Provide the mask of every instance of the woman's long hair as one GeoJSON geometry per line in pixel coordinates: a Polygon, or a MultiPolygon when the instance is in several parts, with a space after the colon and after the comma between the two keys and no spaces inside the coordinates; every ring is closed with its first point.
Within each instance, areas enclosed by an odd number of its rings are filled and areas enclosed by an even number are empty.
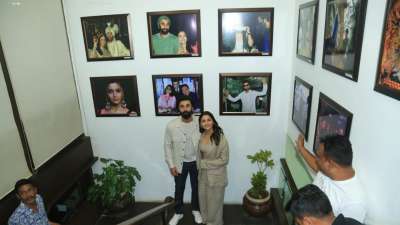
{"type": "Polygon", "coordinates": [[[200,133],[202,133],[206,130],[201,127],[201,120],[203,116],[208,115],[212,119],[213,123],[213,132],[210,138],[210,141],[216,145],[219,145],[221,138],[222,134],[223,136],[223,131],[221,127],[218,124],[212,113],[208,111],[204,111],[199,117],[199,121],[200,133]]]}

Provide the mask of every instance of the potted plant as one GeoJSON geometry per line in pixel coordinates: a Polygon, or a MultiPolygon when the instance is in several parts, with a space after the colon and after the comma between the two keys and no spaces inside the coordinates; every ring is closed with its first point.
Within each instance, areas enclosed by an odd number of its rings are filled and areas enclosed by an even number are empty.
{"type": "Polygon", "coordinates": [[[258,171],[252,174],[251,183],[252,187],[247,191],[243,198],[243,206],[246,211],[253,216],[258,216],[262,215],[266,213],[270,210],[271,206],[270,196],[268,191],[266,190],[267,182],[267,177],[266,172],[267,168],[273,169],[274,162],[271,158],[272,152],[268,150],[261,150],[253,155],[247,155],[247,157],[251,162],[252,164],[256,163],[258,167],[258,171]]]}
{"type": "Polygon", "coordinates": [[[116,160],[110,159],[100,158],[100,162],[104,164],[103,170],[101,174],[94,174],[94,184],[89,188],[88,195],[88,199],[90,202],[98,204],[103,210],[103,213],[112,213],[117,212],[122,210],[128,206],[134,204],[135,200],[134,197],[134,193],[136,184],[136,180],[140,181],[141,177],[139,173],[135,167],[126,166],[122,160],[116,160]]]}

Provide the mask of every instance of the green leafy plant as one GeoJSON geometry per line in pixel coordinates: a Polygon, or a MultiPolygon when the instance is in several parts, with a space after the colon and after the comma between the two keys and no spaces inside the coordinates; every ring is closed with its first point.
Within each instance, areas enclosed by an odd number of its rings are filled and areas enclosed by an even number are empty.
{"type": "Polygon", "coordinates": [[[141,176],[135,167],[126,166],[122,160],[116,160],[110,159],[100,158],[100,162],[104,164],[103,170],[101,174],[94,174],[94,183],[89,189],[88,196],[88,200],[93,203],[98,203],[106,209],[120,208],[127,204],[134,202],[134,193],[136,184],[136,180],[141,181],[141,176]]]}
{"type": "Polygon", "coordinates": [[[252,187],[248,192],[249,195],[254,198],[260,199],[264,198],[268,195],[266,190],[267,182],[267,177],[266,172],[267,168],[268,168],[272,169],[275,164],[274,163],[273,159],[271,159],[272,155],[272,152],[268,150],[262,150],[262,149],[253,155],[247,155],[247,158],[252,161],[251,162],[252,164],[256,163],[258,167],[258,171],[257,172],[252,174],[251,182],[252,186],[252,187]]]}

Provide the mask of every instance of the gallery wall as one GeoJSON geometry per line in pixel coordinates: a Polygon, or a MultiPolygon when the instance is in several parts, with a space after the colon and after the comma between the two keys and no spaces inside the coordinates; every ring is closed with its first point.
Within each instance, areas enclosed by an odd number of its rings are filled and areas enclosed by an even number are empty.
{"type": "MultiPolygon", "coordinates": [[[[353,164],[368,196],[367,202],[368,212],[367,224],[399,224],[399,217],[400,209],[398,205],[400,198],[398,194],[398,187],[400,183],[398,177],[400,154],[398,146],[398,127],[400,120],[398,113],[400,109],[400,101],[374,91],[374,86],[379,56],[386,1],[368,1],[367,12],[365,20],[364,40],[362,44],[362,50],[358,83],[337,75],[322,68],[323,35],[325,19],[326,0],[321,0],[319,10],[315,65],[312,65],[293,56],[293,72],[291,82],[293,88],[294,76],[298,76],[312,85],[313,89],[309,139],[305,146],[311,150],[313,145],[319,94],[322,92],[348,110],[353,113],[353,118],[350,135],[354,153],[354,159],[353,164]]],[[[294,141],[299,132],[292,122],[290,113],[288,120],[288,135],[294,141]]],[[[294,28],[297,32],[298,6],[309,1],[296,1],[296,17],[291,17],[295,22],[294,28]]],[[[296,34],[292,38],[292,53],[296,52],[296,34]]],[[[291,91],[289,111],[291,112],[293,91],[291,91]]]]}
{"type": "MultiPolygon", "coordinates": [[[[105,0],[101,1],[83,0],[64,0],[64,8],[79,98],[82,109],[86,135],[91,136],[94,151],[97,156],[124,160],[129,165],[136,166],[143,178],[136,187],[136,199],[140,201],[162,200],[168,195],[173,195],[174,183],[164,160],[163,147],[164,126],[175,117],[165,117],[155,116],[152,81],[152,75],[161,74],[203,73],[204,109],[212,111],[224,129],[230,145],[230,159],[228,167],[229,179],[225,201],[229,203],[240,203],[244,193],[250,186],[250,176],[257,168],[246,159],[246,155],[254,153],[260,149],[270,149],[278,165],[278,159],[284,155],[284,150],[289,107],[288,101],[291,90],[291,72],[294,28],[294,5],[290,0],[270,1],[213,1],[209,0],[199,1],[143,1],[105,0]],[[274,7],[273,56],[255,57],[218,57],[218,8],[253,8],[255,7],[274,7]],[[191,58],[168,58],[150,59],[147,28],[146,12],[159,11],[184,10],[199,9],[201,17],[202,56],[191,58]],[[219,116],[219,73],[229,73],[232,72],[272,72],[272,88],[270,116],[219,116]],[[133,60],[87,62],[80,17],[130,13],[134,55],[133,60]],[[137,75],[139,99],[141,112],[141,117],[96,117],[89,78],[97,76],[120,76],[123,75],[137,75]]],[[[272,171],[268,172],[270,186],[275,187],[278,182],[279,165],[272,171]]],[[[187,194],[184,199],[189,199],[187,194]]]]}

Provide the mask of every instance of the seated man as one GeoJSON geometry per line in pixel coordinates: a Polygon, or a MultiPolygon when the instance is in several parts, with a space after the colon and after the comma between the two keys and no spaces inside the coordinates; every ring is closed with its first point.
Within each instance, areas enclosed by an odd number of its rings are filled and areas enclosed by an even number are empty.
{"type": "Polygon", "coordinates": [[[299,136],[297,143],[297,150],[311,168],[317,173],[313,183],[321,189],[328,197],[332,206],[334,215],[337,216],[341,214],[347,217],[353,218],[363,223],[365,222],[366,213],[365,194],[362,186],[356,175],[355,171],[352,166],[353,153],[350,141],[345,136],[330,136],[328,137],[322,138],[314,157],[304,146],[304,136],[299,136]]]}
{"type": "Polygon", "coordinates": [[[321,191],[318,187],[312,184],[309,184],[300,189],[295,193],[293,195],[291,199],[288,203],[287,208],[292,214],[295,220],[297,225],[362,225],[361,223],[351,218],[347,218],[340,214],[335,217],[330,203],[328,198],[325,193],[321,191]]]}
{"type": "Polygon", "coordinates": [[[28,179],[20,179],[15,185],[15,192],[17,196],[21,201],[20,205],[18,206],[9,219],[8,225],[60,225],[49,221],[48,220],[42,197],[37,194],[37,189],[32,182],[28,179]]]}

